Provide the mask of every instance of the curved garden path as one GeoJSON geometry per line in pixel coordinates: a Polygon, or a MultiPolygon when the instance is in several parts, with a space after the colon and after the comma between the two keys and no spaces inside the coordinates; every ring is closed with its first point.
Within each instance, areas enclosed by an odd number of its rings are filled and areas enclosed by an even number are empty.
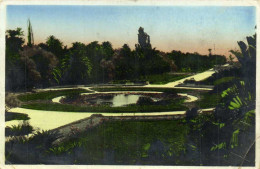
{"type": "Polygon", "coordinates": [[[161,85],[154,85],[150,84],[143,87],[147,87],[164,88],[179,88],[192,89],[196,90],[194,89],[205,90],[213,90],[209,88],[200,88],[184,87],[175,87],[180,84],[181,84],[186,80],[188,80],[193,79],[197,81],[201,81],[211,76],[215,73],[215,72],[212,67],[212,69],[210,69],[204,72],[193,75],[176,81],[161,85]]]}
{"type": "MultiPolygon", "coordinates": [[[[34,128],[38,128],[44,130],[48,130],[56,128],[81,119],[89,117],[93,114],[101,114],[104,116],[147,116],[170,115],[174,115],[185,114],[187,111],[182,111],[160,112],[138,113],[93,113],[85,112],[87,113],[81,112],[66,112],[52,111],[36,110],[20,108],[14,108],[9,110],[9,112],[12,112],[28,114],[30,118],[29,122],[34,128]]],[[[147,87],[170,88],[184,88],[188,89],[213,90],[208,88],[202,88],[180,87],[175,87],[179,84],[183,83],[185,80],[194,78],[197,82],[205,79],[211,76],[211,75],[216,72],[212,69],[207,70],[207,71],[188,77],[182,79],[177,81],[168,83],[163,85],[152,85],[138,86],[141,87],[147,87]]],[[[81,88],[90,90],[90,87],[80,86],[75,87],[63,88],[57,88],[37,89],[37,91],[57,90],[81,88]]],[[[189,98],[185,102],[192,102],[198,99],[197,97],[183,93],[178,94],[189,98]]],[[[22,121],[17,120],[9,121],[5,122],[6,126],[16,125],[22,122],[22,121]]],[[[53,98],[53,102],[58,102],[61,97],[53,98]]],[[[208,109],[203,109],[200,111],[213,111],[213,107],[208,109]]],[[[114,93],[116,92],[111,92],[114,93]]],[[[119,92],[122,93],[124,92],[119,92]]]]}

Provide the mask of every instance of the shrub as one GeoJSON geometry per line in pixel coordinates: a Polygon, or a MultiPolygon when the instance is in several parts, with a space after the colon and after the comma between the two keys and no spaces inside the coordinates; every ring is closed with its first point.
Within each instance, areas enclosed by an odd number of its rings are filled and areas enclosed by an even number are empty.
{"type": "Polygon", "coordinates": [[[184,81],[184,84],[196,84],[198,82],[193,78],[189,79],[188,79],[184,81]]]}
{"type": "Polygon", "coordinates": [[[5,135],[8,136],[18,136],[29,135],[27,134],[32,133],[33,129],[33,127],[28,123],[30,122],[24,121],[22,122],[24,123],[17,125],[12,125],[12,127],[6,127],[5,131],[5,135]]]}
{"type": "Polygon", "coordinates": [[[188,121],[193,118],[197,116],[198,114],[198,108],[192,108],[191,110],[187,110],[186,113],[186,117],[187,121],[188,121]]]}
{"type": "Polygon", "coordinates": [[[46,150],[50,148],[51,147],[53,142],[58,139],[62,137],[62,135],[56,131],[47,130],[43,130],[41,131],[37,131],[34,135],[34,136],[30,138],[30,143],[35,144],[33,145],[37,145],[38,148],[46,150]]]}
{"type": "Polygon", "coordinates": [[[80,93],[74,93],[67,95],[64,100],[66,102],[73,102],[74,101],[80,97],[80,93]]]}
{"type": "Polygon", "coordinates": [[[21,104],[21,103],[14,95],[7,93],[5,97],[5,103],[7,107],[11,108],[15,107],[19,107],[21,104]]]}
{"type": "Polygon", "coordinates": [[[29,120],[30,119],[27,114],[19,113],[7,112],[6,110],[5,115],[5,121],[18,120],[29,120]]]}
{"type": "Polygon", "coordinates": [[[154,103],[154,101],[149,97],[145,97],[143,96],[139,98],[137,102],[137,105],[150,105],[154,103]]]}

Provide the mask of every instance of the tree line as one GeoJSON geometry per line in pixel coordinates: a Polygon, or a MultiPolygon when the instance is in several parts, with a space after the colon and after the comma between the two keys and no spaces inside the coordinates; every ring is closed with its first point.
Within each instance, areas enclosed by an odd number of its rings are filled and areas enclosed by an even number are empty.
{"type": "MultiPolygon", "coordinates": [[[[72,85],[102,83],[107,83],[116,80],[131,80],[150,75],[159,74],[172,71],[198,71],[205,70],[212,67],[217,64],[222,64],[226,61],[225,56],[213,55],[207,56],[196,53],[192,54],[173,51],[169,53],[163,52],[151,47],[150,43],[144,46],[140,40],[133,51],[126,43],[120,49],[114,49],[112,45],[109,41],[103,42],[101,44],[96,41],[86,44],[79,42],[75,42],[69,48],[63,44],[61,40],[52,35],[47,38],[46,42],[35,45],[30,43],[25,44],[24,33],[20,27],[15,30],[6,30],[6,90],[26,90],[34,88],[45,87],[56,85],[72,85]]],[[[139,32],[141,38],[143,34],[139,32]]],[[[144,31],[144,35],[148,36],[144,31]]]]}

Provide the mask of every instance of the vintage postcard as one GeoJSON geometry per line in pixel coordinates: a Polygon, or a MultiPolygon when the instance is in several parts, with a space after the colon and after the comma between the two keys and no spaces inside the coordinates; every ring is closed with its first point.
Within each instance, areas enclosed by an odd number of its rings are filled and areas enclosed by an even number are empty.
{"type": "Polygon", "coordinates": [[[2,104],[1,115],[1,168],[123,168],[170,167],[176,168],[199,167],[259,168],[259,119],[257,64],[258,1],[186,1],[122,1],[2,1],[0,7],[1,33],[1,99],[2,104]]]}

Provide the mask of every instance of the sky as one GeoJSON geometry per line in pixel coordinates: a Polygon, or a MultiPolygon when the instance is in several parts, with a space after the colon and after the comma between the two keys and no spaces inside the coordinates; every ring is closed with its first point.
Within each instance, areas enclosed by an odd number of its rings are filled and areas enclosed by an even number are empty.
{"type": "Polygon", "coordinates": [[[74,6],[69,6],[55,5],[51,6],[23,5],[9,5],[7,8],[7,24],[6,29],[15,29],[20,26],[24,32],[26,38],[27,34],[27,20],[30,18],[33,30],[35,44],[45,42],[48,36],[53,35],[69,47],[74,42],[80,42],[88,44],[93,41],[110,41],[115,49],[123,46],[123,44],[127,44],[133,49],[138,40],[137,36],[139,27],[143,27],[145,32],[150,36],[152,47],[168,53],[173,50],[179,50],[183,52],[197,52],[203,54],[208,54],[208,49],[211,48],[213,54],[218,54],[229,55],[229,49],[238,49],[237,41],[246,40],[246,36],[250,36],[255,33],[256,19],[256,9],[252,6],[163,6],[74,6]]]}

